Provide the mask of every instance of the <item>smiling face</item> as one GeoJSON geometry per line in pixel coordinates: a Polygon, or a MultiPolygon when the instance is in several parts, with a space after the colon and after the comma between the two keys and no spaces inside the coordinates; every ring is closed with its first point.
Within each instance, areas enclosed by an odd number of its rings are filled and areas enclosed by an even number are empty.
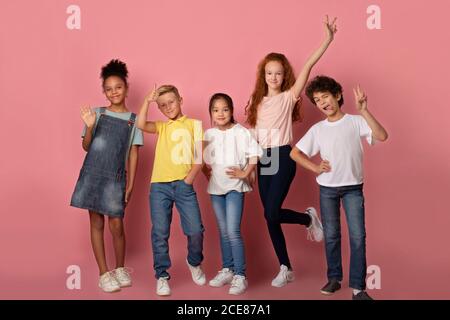
{"type": "Polygon", "coordinates": [[[269,89],[276,92],[280,91],[284,80],[284,69],[282,64],[278,61],[273,60],[275,61],[269,61],[265,66],[265,80],[267,85],[269,89]]]}
{"type": "Polygon", "coordinates": [[[103,89],[104,93],[112,105],[121,105],[124,103],[127,93],[128,88],[124,80],[117,76],[111,76],[104,80],[103,89]]]}
{"type": "Polygon", "coordinates": [[[232,116],[233,116],[231,108],[225,100],[221,98],[215,100],[211,109],[211,117],[214,124],[219,127],[225,127],[229,126],[232,122],[232,116]]]}
{"type": "Polygon", "coordinates": [[[341,94],[337,94],[335,97],[329,90],[324,92],[313,92],[313,99],[317,108],[326,115],[328,119],[332,119],[338,117],[343,114],[339,106],[339,102],[341,99],[341,94]]]}
{"type": "Polygon", "coordinates": [[[168,92],[159,96],[156,101],[161,112],[168,118],[172,120],[176,120],[182,116],[181,109],[182,101],[182,97],[178,98],[174,92],[168,92]]]}

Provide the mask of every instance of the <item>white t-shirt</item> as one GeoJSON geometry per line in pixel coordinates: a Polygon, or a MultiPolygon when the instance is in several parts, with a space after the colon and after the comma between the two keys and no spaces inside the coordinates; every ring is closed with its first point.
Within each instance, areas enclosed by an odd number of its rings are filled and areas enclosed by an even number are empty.
{"type": "Polygon", "coordinates": [[[204,161],[211,166],[212,171],[207,190],[209,194],[223,195],[233,190],[240,192],[247,192],[252,190],[247,181],[240,179],[232,179],[226,173],[230,167],[237,167],[244,171],[247,166],[250,158],[255,156],[259,157],[263,155],[263,150],[252,136],[249,130],[239,124],[235,124],[234,126],[226,130],[222,130],[215,128],[207,129],[203,137],[208,143],[204,151],[204,161]]]}
{"type": "Polygon", "coordinates": [[[321,121],[312,126],[295,146],[310,158],[320,152],[321,160],[328,160],[331,167],[331,171],[321,173],[316,179],[319,185],[330,187],[334,187],[356,185],[363,183],[363,149],[361,141],[361,137],[365,137],[369,145],[373,145],[375,141],[372,137],[372,131],[363,117],[358,115],[351,115],[345,114],[341,119],[335,122],[330,122],[326,120],[321,121]]]}

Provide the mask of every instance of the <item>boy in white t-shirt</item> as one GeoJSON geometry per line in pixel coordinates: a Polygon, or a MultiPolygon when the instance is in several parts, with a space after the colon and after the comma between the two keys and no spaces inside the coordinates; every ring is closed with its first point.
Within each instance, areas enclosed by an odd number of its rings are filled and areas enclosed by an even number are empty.
{"type": "Polygon", "coordinates": [[[292,159],[302,166],[318,175],[316,179],[320,187],[320,198],[321,214],[324,231],[327,263],[328,267],[327,275],[328,283],[321,289],[321,293],[329,295],[340,289],[342,278],[341,237],[340,218],[340,205],[341,199],[345,210],[349,233],[351,250],[349,286],[353,289],[352,300],[373,300],[365,291],[366,283],[365,217],[363,187],[363,168],[362,163],[363,149],[361,140],[363,136],[371,146],[376,141],[385,141],[388,136],[387,132],[369,111],[367,105],[367,97],[359,86],[353,90],[358,111],[361,115],[350,115],[342,112],[341,107],[344,102],[341,85],[331,78],[323,76],[318,76],[309,83],[306,89],[306,94],[309,98],[327,118],[311,127],[293,149],[290,155],[292,159]],[[322,160],[320,164],[316,164],[308,159],[319,153],[322,160]]]}

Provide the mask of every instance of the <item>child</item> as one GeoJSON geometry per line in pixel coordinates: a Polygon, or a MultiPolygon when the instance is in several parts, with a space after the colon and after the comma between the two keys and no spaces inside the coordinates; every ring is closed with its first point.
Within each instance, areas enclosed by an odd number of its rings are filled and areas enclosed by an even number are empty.
{"type": "Polygon", "coordinates": [[[325,23],[326,37],[321,46],[308,59],[296,80],[291,65],[284,55],[276,53],[268,54],[259,65],[255,87],[249,103],[246,108],[247,114],[247,121],[254,129],[258,142],[264,149],[264,154],[257,165],[259,191],[269,232],[281,269],[272,282],[272,286],[281,287],[294,280],[294,276],[288,255],[284,235],[280,224],[284,223],[306,225],[308,232],[308,239],[317,241],[321,241],[323,237],[322,227],[315,209],[310,206],[304,214],[281,207],[288,193],[290,185],[295,175],[296,169],[295,162],[288,156],[291,150],[292,134],[292,122],[301,119],[300,96],[311,70],[326,50],[332,41],[336,30],[335,19],[330,23],[327,15],[325,23]]]}
{"type": "Polygon", "coordinates": [[[350,115],[342,112],[341,107],[344,102],[341,85],[331,78],[323,76],[319,76],[312,80],[306,89],[306,93],[309,98],[327,118],[315,124],[296,145],[291,154],[292,159],[302,166],[314,172],[318,175],[316,179],[320,187],[320,204],[325,236],[326,255],[328,267],[328,282],[321,290],[322,294],[329,295],[340,289],[342,278],[340,218],[340,203],[342,199],[345,210],[349,232],[351,250],[350,267],[350,286],[353,290],[352,299],[357,300],[371,300],[370,296],[364,291],[366,286],[365,211],[364,207],[362,158],[363,152],[361,137],[365,138],[371,146],[376,140],[385,141],[388,135],[386,131],[368,110],[366,94],[358,86],[354,91],[357,108],[361,115],[350,115]],[[318,166],[308,158],[320,153],[322,160],[318,166]]]}
{"type": "Polygon", "coordinates": [[[215,127],[207,130],[204,139],[206,143],[206,147],[204,155],[205,161],[210,167],[204,166],[204,172],[209,180],[208,189],[219,227],[222,258],[222,270],[209,282],[209,286],[218,287],[231,283],[229,294],[237,295],[245,292],[248,285],[245,272],[246,268],[244,246],[240,230],[244,201],[244,193],[252,190],[247,180],[251,172],[255,169],[258,157],[262,156],[262,150],[246,128],[235,122],[233,115],[233,102],[230,96],[223,93],[216,93],[211,97],[209,105],[209,114],[215,127]]]}
{"type": "Polygon", "coordinates": [[[158,134],[154,163],[151,180],[150,203],[152,226],[151,233],[155,273],[157,281],[156,293],[161,296],[166,296],[172,294],[168,282],[170,276],[167,271],[171,265],[168,243],[172,213],[173,204],[175,204],[180,214],[183,231],[188,241],[188,249],[187,264],[191,272],[193,281],[198,285],[204,285],[207,281],[200,265],[203,260],[203,236],[204,228],[202,224],[199,206],[193,184],[195,178],[202,166],[202,127],[200,121],[188,118],[182,114],[181,106],[183,101],[176,87],[169,85],[164,85],[147,95],[141,108],[139,115],[138,128],[146,132],[158,134]],[[146,121],[149,106],[152,102],[156,102],[160,110],[169,121],[146,121]]]}
{"type": "Polygon", "coordinates": [[[138,147],[143,145],[143,136],[141,131],[135,127],[136,115],[128,110],[125,103],[128,90],[128,71],[125,63],[118,60],[112,60],[102,68],[101,77],[103,81],[103,92],[111,104],[107,107],[96,108],[93,112],[89,107],[81,107],[81,116],[85,124],[82,136],[83,140],[82,147],[87,153],[71,201],[71,205],[79,208],[88,209],[90,217],[91,241],[100,274],[99,287],[105,292],[114,292],[119,291],[121,287],[131,286],[132,282],[128,270],[124,268],[125,252],[125,237],[123,225],[124,211],[130,199],[134,183],[138,158],[138,147]],[[109,228],[112,234],[116,261],[116,270],[108,271],[105,254],[103,234],[104,230],[104,216],[108,216],[109,228]]]}

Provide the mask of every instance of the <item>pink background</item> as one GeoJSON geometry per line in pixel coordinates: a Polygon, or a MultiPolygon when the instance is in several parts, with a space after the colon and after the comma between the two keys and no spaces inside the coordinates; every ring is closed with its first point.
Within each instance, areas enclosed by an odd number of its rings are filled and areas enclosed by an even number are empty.
{"type": "MultiPolygon", "coordinates": [[[[184,97],[183,111],[191,117],[202,119],[208,129],[207,104],[209,96],[216,91],[228,92],[235,100],[237,120],[243,122],[245,104],[253,88],[257,64],[267,52],[284,52],[298,72],[306,58],[324,37],[321,22],[324,15],[338,16],[338,35],[311,75],[326,74],[334,77],[344,85],[346,102],[343,111],[356,113],[350,88],[358,83],[367,91],[371,110],[390,133],[389,141],[366,150],[366,212],[368,264],[381,267],[381,290],[371,290],[370,294],[377,299],[449,299],[450,270],[448,193],[450,189],[448,64],[450,52],[445,29],[450,7],[448,1],[322,0],[239,1],[235,0],[146,1],[89,1],[42,0],[38,1],[2,1],[0,7],[0,70],[2,159],[0,169],[1,222],[0,227],[0,298],[52,299],[156,299],[149,234],[148,188],[156,140],[147,134],[140,155],[137,182],[125,222],[128,239],[127,265],[133,268],[134,286],[114,295],[103,294],[97,286],[97,269],[90,245],[88,217],[85,212],[68,205],[85,154],[81,147],[79,107],[84,104],[98,106],[106,104],[99,78],[100,67],[113,58],[123,59],[129,66],[131,87],[127,104],[131,110],[137,111],[144,96],[154,84],[172,83],[177,86],[184,97]],[[82,290],[67,290],[66,285],[66,268],[74,263],[82,269],[82,290]],[[372,4],[381,6],[382,30],[370,30],[366,27],[367,7],[372,4]],[[81,30],[68,30],[66,9],[71,3],[81,6],[81,30]]],[[[278,271],[278,264],[269,239],[258,194],[254,192],[247,197],[243,226],[250,286],[246,295],[234,299],[348,299],[348,238],[343,228],[344,289],[330,298],[321,297],[319,290],[326,280],[324,245],[307,242],[305,229],[298,226],[283,227],[297,280],[282,289],[272,288],[269,283],[278,271]]],[[[184,262],[186,242],[175,213],[170,241],[172,262],[171,299],[230,299],[226,288],[218,289],[194,286],[184,262]]],[[[206,229],[204,266],[209,280],[220,266],[218,234],[204,179],[200,177],[195,183],[206,229]]],[[[318,206],[318,188],[311,173],[299,168],[285,205],[300,210],[310,205],[318,206]]],[[[321,116],[309,102],[305,102],[306,122],[295,127],[295,141],[321,116]]],[[[108,232],[106,239],[110,267],[114,260],[108,232]]],[[[150,112],[152,119],[163,119],[154,107],[150,112]]]]}

